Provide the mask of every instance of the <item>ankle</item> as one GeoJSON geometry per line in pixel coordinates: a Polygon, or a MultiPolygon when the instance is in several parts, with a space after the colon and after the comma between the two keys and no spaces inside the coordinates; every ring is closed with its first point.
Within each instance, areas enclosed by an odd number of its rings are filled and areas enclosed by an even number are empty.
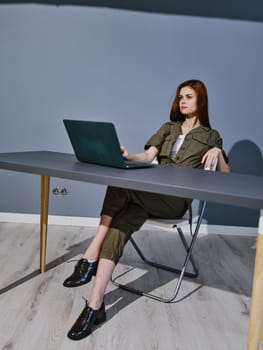
{"type": "Polygon", "coordinates": [[[89,263],[93,263],[97,261],[99,259],[97,258],[91,258],[85,255],[81,258],[84,259],[86,259],[89,263]]]}
{"type": "Polygon", "coordinates": [[[82,258],[88,260],[90,262],[94,262],[98,260],[98,255],[93,253],[86,252],[83,256],[82,258]]]}
{"type": "Polygon", "coordinates": [[[91,298],[88,304],[88,306],[92,308],[93,310],[98,311],[96,310],[100,309],[101,306],[103,302],[103,298],[95,297],[97,298],[91,298]]]}

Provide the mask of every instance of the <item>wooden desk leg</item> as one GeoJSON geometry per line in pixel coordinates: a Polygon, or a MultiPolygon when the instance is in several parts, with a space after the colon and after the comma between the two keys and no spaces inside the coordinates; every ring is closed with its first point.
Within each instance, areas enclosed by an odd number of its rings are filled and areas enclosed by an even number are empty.
{"type": "Polygon", "coordinates": [[[45,272],[46,256],[47,233],[48,219],[49,194],[50,181],[50,177],[48,176],[41,176],[41,202],[40,223],[40,271],[41,273],[45,272]]]}
{"type": "Polygon", "coordinates": [[[250,315],[249,328],[248,337],[247,350],[259,350],[260,342],[262,334],[263,326],[263,209],[260,213],[259,225],[259,229],[257,238],[256,253],[253,282],[252,296],[251,300],[250,315]]]}

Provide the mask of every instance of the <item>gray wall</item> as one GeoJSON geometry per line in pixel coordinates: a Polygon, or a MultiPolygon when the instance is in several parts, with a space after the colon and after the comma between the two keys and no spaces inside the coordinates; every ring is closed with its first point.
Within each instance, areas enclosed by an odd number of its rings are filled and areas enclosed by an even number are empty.
{"type": "MultiPolygon", "coordinates": [[[[263,175],[262,158],[262,101],[263,23],[243,21],[133,12],[100,8],[78,7],[59,7],[40,5],[0,5],[0,115],[1,119],[0,138],[0,152],[31,150],[50,150],[64,152],[73,152],[61,121],[65,117],[80,119],[107,120],[115,123],[122,144],[134,152],[142,150],[144,143],[160,125],[168,119],[171,102],[177,85],[185,79],[198,78],[206,83],[209,93],[211,124],[223,135],[225,151],[234,155],[231,160],[233,171],[251,173],[251,167],[256,175],[263,175]],[[248,164],[247,157],[252,148],[245,145],[252,145],[258,157],[248,164]],[[243,156],[238,158],[239,152],[232,152],[240,143],[243,156]]],[[[51,196],[50,213],[54,215],[66,215],[98,217],[105,187],[52,178],[51,188],[65,186],[69,192],[68,196],[51,196]]],[[[0,212],[39,213],[39,180],[36,176],[0,171],[0,212]]],[[[216,216],[217,208],[211,208],[207,221],[224,223],[224,218],[216,216]]],[[[241,223],[249,226],[257,224],[257,217],[241,223]]],[[[239,224],[239,215],[235,214],[235,224],[239,224]]]]}

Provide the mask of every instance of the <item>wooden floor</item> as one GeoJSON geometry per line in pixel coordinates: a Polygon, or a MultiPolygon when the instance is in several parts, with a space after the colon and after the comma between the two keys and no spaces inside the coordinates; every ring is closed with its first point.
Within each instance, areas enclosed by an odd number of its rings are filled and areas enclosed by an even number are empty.
{"type": "MultiPolygon", "coordinates": [[[[250,299],[255,251],[254,246],[256,240],[252,237],[208,235],[200,235],[195,252],[196,262],[201,269],[199,277],[193,280],[185,279],[180,292],[181,301],[171,304],[161,303],[120,290],[111,284],[108,289],[105,299],[107,314],[107,321],[99,327],[87,338],[78,342],[73,342],[66,337],[67,332],[84,306],[82,296],[87,297],[90,289],[89,285],[73,289],[67,289],[62,286],[63,280],[72,272],[75,262],[68,263],[67,261],[80,258],[94,233],[94,228],[71,227],[49,225],[47,263],[47,273],[39,274],[39,225],[28,224],[0,223],[0,261],[1,265],[0,276],[0,350],[7,350],[68,350],[83,349],[106,350],[246,350],[246,345],[250,299]]],[[[128,243],[124,256],[116,269],[121,273],[132,268],[125,278],[131,283],[133,278],[137,284],[149,290],[156,288],[156,292],[160,292],[168,295],[175,282],[173,274],[146,270],[128,243]]],[[[181,258],[179,242],[173,244],[175,237],[171,233],[150,232],[145,230],[133,235],[144,246],[150,257],[173,263],[181,258]]]]}

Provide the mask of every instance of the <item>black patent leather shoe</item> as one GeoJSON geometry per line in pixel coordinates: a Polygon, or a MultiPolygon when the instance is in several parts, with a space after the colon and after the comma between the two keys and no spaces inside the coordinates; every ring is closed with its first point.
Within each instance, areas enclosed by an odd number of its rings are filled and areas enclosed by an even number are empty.
{"type": "Polygon", "coordinates": [[[98,310],[95,310],[88,306],[88,302],[86,300],[86,304],[83,310],[74,324],[68,333],[68,337],[73,340],[80,340],[88,336],[92,331],[95,325],[98,325],[106,320],[105,306],[104,301],[101,306],[98,310]]]}
{"type": "Polygon", "coordinates": [[[95,276],[97,271],[98,261],[92,262],[88,262],[88,260],[82,258],[76,263],[75,268],[73,274],[66,279],[63,283],[63,286],[71,288],[72,287],[77,287],[83,285],[87,283],[91,280],[92,276],[95,276]]]}

